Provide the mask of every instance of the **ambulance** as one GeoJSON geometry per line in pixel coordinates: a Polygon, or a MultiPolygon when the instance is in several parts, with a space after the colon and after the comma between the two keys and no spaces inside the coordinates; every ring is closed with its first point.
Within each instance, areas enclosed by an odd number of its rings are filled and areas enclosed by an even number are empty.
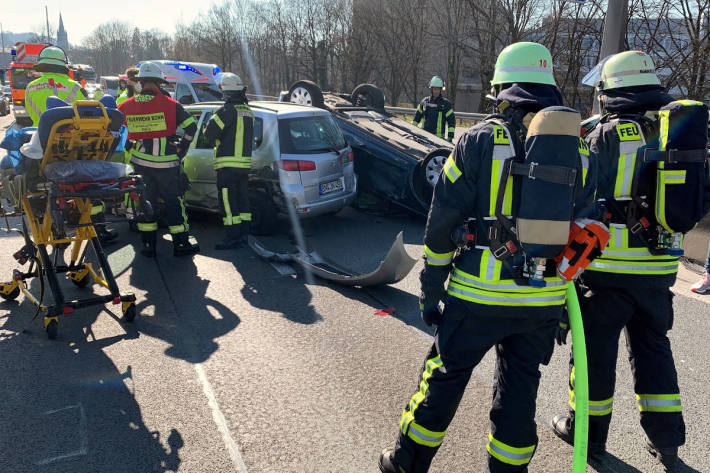
{"type": "Polygon", "coordinates": [[[219,80],[222,70],[215,64],[186,62],[171,60],[152,60],[141,62],[137,64],[138,69],[143,62],[153,62],[159,65],[164,78],[168,83],[165,87],[173,98],[182,104],[189,104],[222,100],[222,93],[219,88],[219,80]]]}

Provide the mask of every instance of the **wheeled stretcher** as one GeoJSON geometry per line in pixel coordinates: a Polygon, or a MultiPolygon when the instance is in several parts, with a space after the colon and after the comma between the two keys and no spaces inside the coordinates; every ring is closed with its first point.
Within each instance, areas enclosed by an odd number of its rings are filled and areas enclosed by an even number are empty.
{"type": "Polygon", "coordinates": [[[17,298],[21,293],[37,307],[37,314],[44,313],[44,327],[50,340],[57,336],[60,316],[72,314],[76,309],[110,303],[121,306],[124,321],[131,322],[136,315],[135,294],[120,292],[91,220],[92,201],[122,201],[126,194],[141,204],[141,208],[150,209],[150,205],[141,199],[145,187],[140,176],[130,175],[130,165],[105,161],[115,150],[122,119],[120,112],[97,101],[79,101],[70,106],[48,107],[48,111],[42,114],[36,135],[23,149],[25,173],[12,179],[12,194],[21,213],[25,245],[13,255],[22,266],[29,262],[28,271],[14,269],[11,282],[0,283],[0,297],[9,300],[17,298]],[[66,300],[58,277],[64,273],[76,286],[87,287],[92,279],[111,293],[75,300],[66,300]],[[36,298],[28,289],[27,280],[39,279],[40,295],[36,298]],[[42,305],[46,283],[53,297],[50,305],[42,305]],[[87,251],[92,247],[97,265],[87,261],[87,251]],[[50,244],[54,248],[51,256],[47,248],[50,244]],[[64,261],[64,253],[68,249],[68,262],[64,261]],[[31,156],[32,144],[37,151],[31,156]]]}

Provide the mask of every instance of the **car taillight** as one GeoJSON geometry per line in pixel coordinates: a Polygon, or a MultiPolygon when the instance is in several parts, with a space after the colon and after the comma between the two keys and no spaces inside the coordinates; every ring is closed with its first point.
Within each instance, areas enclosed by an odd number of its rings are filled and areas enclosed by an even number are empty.
{"type": "Polygon", "coordinates": [[[354,155],[352,151],[349,152],[344,154],[340,156],[340,158],[343,165],[354,162],[354,155]]]}
{"type": "Polygon", "coordinates": [[[314,161],[300,160],[280,160],[279,165],[280,169],[287,171],[309,171],[316,170],[316,164],[314,161]]]}
{"type": "Polygon", "coordinates": [[[580,133],[580,137],[584,138],[587,133],[587,129],[585,127],[581,127],[580,133]]]}

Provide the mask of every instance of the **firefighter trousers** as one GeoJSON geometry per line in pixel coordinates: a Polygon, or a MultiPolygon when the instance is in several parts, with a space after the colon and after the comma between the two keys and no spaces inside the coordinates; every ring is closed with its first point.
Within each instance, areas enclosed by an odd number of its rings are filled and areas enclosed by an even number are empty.
{"type": "Polygon", "coordinates": [[[248,191],[248,170],[235,168],[223,168],[217,170],[217,182],[219,203],[223,218],[223,223],[225,227],[236,226],[240,229],[240,234],[245,237],[249,232],[249,227],[252,217],[249,200],[248,191]]]}
{"type": "MultiPolygon", "coordinates": [[[[153,208],[154,214],[158,211],[158,200],[162,199],[165,206],[166,219],[171,234],[185,234],[190,230],[180,187],[180,167],[160,169],[135,165],[136,173],[142,175],[145,185],[145,199],[150,202],[153,208]]],[[[138,223],[138,227],[145,239],[154,239],[158,226],[155,216],[152,221],[143,221],[138,223]]]]}
{"type": "MultiPolygon", "coordinates": [[[[540,377],[539,365],[548,363],[553,352],[555,331],[562,313],[562,306],[520,308],[532,316],[511,318],[491,315],[488,306],[448,298],[442,319],[418,383],[418,389],[409,402],[403,412],[394,454],[395,461],[409,473],[422,473],[427,472],[453,418],[473,370],[490,348],[496,349],[496,361],[494,396],[490,413],[491,429],[487,439],[488,473],[525,473],[537,446],[535,415],[536,399],[540,377]]],[[[475,435],[486,435],[478,431],[475,435]]]]}
{"type": "MultiPolygon", "coordinates": [[[[669,288],[632,288],[593,287],[581,292],[579,297],[583,320],[588,357],[589,399],[589,442],[605,445],[613,410],[619,340],[622,329],[625,333],[629,360],[634,380],[634,387],[641,425],[651,443],[658,448],[675,447],[685,444],[685,428],[675,366],[667,333],[673,326],[672,293],[669,288]]],[[[570,363],[570,388],[574,386],[573,358],[570,363]]],[[[574,415],[574,397],[570,389],[570,413],[574,415]]]]}

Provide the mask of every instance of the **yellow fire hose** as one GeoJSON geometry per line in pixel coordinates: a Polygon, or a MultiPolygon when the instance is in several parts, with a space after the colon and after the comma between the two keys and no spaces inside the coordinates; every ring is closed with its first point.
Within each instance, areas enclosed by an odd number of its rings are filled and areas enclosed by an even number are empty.
{"type": "Polygon", "coordinates": [[[574,384],[575,407],[573,464],[571,473],[585,473],[586,469],[588,433],[588,379],[586,346],[581,312],[575,287],[573,282],[569,282],[567,286],[567,307],[572,337],[575,379],[574,384]]]}

